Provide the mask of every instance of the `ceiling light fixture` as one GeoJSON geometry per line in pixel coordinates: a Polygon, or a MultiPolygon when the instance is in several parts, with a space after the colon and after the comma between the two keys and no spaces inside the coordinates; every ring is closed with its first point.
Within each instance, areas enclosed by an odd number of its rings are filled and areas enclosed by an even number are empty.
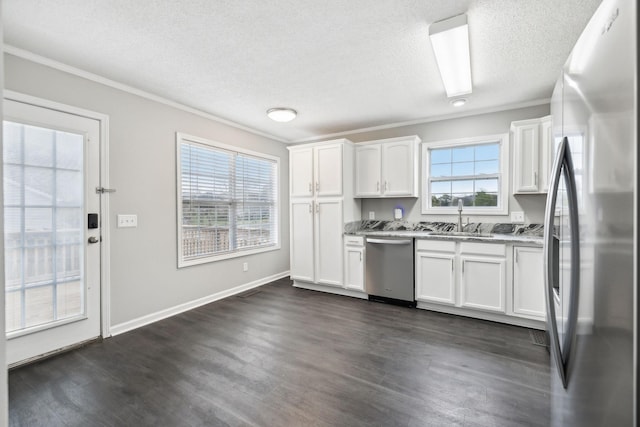
{"type": "Polygon", "coordinates": [[[445,88],[447,95],[449,98],[472,93],[468,26],[466,13],[454,17],[433,23],[429,27],[429,33],[438,66],[445,88]]]}
{"type": "Polygon", "coordinates": [[[456,107],[460,107],[464,105],[465,105],[467,100],[464,98],[459,98],[455,99],[452,99],[450,102],[452,106],[456,107]]]}
{"type": "Polygon", "coordinates": [[[288,108],[272,108],[267,111],[267,116],[271,119],[278,122],[288,122],[296,118],[297,114],[295,110],[288,108]]]}

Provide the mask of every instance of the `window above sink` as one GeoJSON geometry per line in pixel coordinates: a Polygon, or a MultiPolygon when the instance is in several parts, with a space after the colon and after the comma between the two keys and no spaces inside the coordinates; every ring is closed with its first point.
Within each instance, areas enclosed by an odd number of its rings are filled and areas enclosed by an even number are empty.
{"type": "Polygon", "coordinates": [[[486,136],[428,143],[422,143],[422,214],[458,214],[459,201],[462,201],[463,212],[474,215],[506,215],[508,211],[508,196],[509,138],[508,134],[486,136]]]}

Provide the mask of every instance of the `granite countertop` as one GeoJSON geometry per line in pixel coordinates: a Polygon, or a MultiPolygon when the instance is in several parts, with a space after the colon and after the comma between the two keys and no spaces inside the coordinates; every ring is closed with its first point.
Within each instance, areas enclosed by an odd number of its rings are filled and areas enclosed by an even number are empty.
{"type": "Polygon", "coordinates": [[[543,247],[543,226],[539,224],[530,224],[526,225],[518,224],[492,223],[476,223],[466,224],[463,228],[463,232],[472,234],[442,234],[446,233],[455,232],[457,225],[453,223],[435,222],[428,222],[410,223],[402,221],[378,221],[364,220],[346,224],[344,234],[362,236],[395,237],[403,237],[436,240],[461,241],[499,243],[520,243],[543,247]]]}

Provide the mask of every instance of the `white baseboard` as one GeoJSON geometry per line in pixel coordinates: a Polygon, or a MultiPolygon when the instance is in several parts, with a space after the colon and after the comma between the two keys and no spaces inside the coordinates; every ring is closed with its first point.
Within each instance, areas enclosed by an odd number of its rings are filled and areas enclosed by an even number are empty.
{"type": "Polygon", "coordinates": [[[152,323],[184,312],[212,302],[232,296],[263,285],[282,278],[289,276],[289,271],[285,271],[274,275],[259,279],[249,283],[244,284],[201,298],[172,307],[118,324],[110,327],[111,336],[115,336],[152,323]]]}
{"type": "Polygon", "coordinates": [[[294,287],[311,290],[318,291],[340,295],[345,296],[353,297],[363,299],[368,299],[368,294],[358,291],[341,288],[327,285],[315,284],[307,282],[302,281],[294,280],[293,285],[294,287]]]}
{"type": "Polygon", "coordinates": [[[484,312],[480,310],[473,310],[462,308],[418,301],[417,304],[417,308],[468,317],[508,324],[535,329],[544,330],[546,329],[546,322],[542,321],[496,313],[484,312]]]}

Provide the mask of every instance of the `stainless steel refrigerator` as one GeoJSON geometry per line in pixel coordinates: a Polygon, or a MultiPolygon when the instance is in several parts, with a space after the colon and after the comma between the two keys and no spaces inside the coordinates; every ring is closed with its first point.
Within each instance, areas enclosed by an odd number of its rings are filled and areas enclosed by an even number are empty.
{"type": "Polygon", "coordinates": [[[637,157],[636,0],[604,0],[581,35],[564,67],[553,92],[551,107],[556,154],[547,201],[545,223],[545,273],[547,305],[547,325],[551,356],[551,420],[553,426],[636,426],[637,388],[637,226],[637,157]]]}

